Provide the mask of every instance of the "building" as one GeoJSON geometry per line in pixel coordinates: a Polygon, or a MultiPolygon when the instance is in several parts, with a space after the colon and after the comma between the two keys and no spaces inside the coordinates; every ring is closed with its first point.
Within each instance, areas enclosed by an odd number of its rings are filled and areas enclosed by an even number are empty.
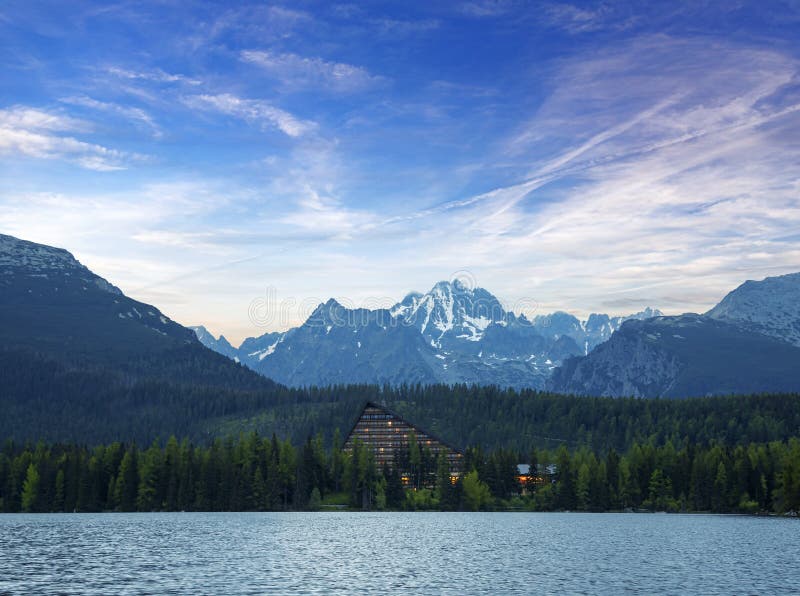
{"type": "Polygon", "coordinates": [[[448,445],[430,433],[411,423],[398,414],[385,407],[369,401],[364,407],[360,415],[345,441],[344,448],[345,452],[352,452],[356,439],[373,451],[379,469],[386,465],[391,469],[397,468],[405,485],[409,483],[411,472],[409,465],[409,447],[412,434],[415,438],[420,450],[431,454],[433,468],[428,472],[435,472],[439,455],[444,452],[448,460],[452,483],[461,475],[463,468],[463,454],[460,450],[448,445]]]}
{"type": "Polygon", "coordinates": [[[548,479],[552,479],[556,472],[556,466],[552,464],[547,465],[539,464],[536,470],[531,470],[530,464],[518,464],[516,478],[519,484],[521,495],[529,494],[530,490],[543,486],[548,483],[548,479]]]}

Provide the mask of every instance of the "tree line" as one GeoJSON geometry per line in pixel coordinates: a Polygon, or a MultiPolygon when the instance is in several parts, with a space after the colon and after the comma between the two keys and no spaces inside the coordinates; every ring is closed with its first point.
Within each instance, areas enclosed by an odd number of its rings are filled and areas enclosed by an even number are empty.
{"type": "Polygon", "coordinates": [[[534,447],[552,449],[564,444],[573,451],[584,445],[599,453],[612,449],[626,453],[634,443],[710,445],[714,442],[729,445],[783,441],[800,435],[800,396],[793,394],[715,397],[679,400],[595,398],[559,395],[546,392],[463,385],[405,385],[397,386],[345,385],[320,388],[288,388],[267,381],[242,368],[238,381],[214,372],[216,365],[230,375],[231,362],[222,357],[204,365],[205,376],[195,373],[200,364],[189,366],[184,353],[164,372],[151,362],[137,367],[156,370],[150,379],[127,375],[105,368],[77,368],[18,351],[0,349],[0,369],[3,379],[0,389],[0,440],[33,441],[42,440],[52,444],[79,441],[91,444],[110,444],[116,441],[144,445],[173,434],[207,446],[213,439],[256,431],[264,436],[288,437],[297,445],[321,430],[325,448],[332,447],[334,428],[351,428],[365,401],[381,402],[459,448],[479,444],[490,450],[505,448],[522,452],[534,447]],[[216,375],[225,382],[210,383],[216,375]]]}
{"type": "Polygon", "coordinates": [[[636,442],[623,454],[613,448],[598,452],[585,446],[571,451],[565,444],[553,450],[533,447],[524,454],[504,447],[487,451],[477,447],[465,450],[464,473],[457,480],[451,479],[446,458],[412,445],[401,464],[413,473],[404,486],[398,466],[377,467],[372,450],[358,443],[350,453],[343,451],[338,430],[329,449],[320,434],[299,444],[250,432],[235,439],[217,440],[205,446],[173,438],[144,447],[116,442],[91,448],[72,444],[17,444],[8,440],[0,453],[0,512],[184,511],[266,511],[315,510],[333,506],[360,509],[419,510],[491,510],[495,509],[605,511],[625,510],[700,511],[723,513],[800,512],[800,439],[736,445],[636,442]],[[527,463],[533,473],[521,484],[516,464],[527,463]]]}

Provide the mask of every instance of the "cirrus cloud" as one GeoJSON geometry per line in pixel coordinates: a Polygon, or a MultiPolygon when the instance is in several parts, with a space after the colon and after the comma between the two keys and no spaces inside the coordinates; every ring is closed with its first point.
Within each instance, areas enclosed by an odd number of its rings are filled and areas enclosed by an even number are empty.
{"type": "Polygon", "coordinates": [[[317,57],[307,57],[292,53],[279,53],[255,50],[245,50],[240,53],[241,60],[257,66],[262,70],[277,79],[281,84],[290,89],[320,88],[339,93],[353,93],[366,90],[382,84],[386,81],[384,77],[372,74],[365,68],[351,64],[327,61],[317,57]]]}
{"type": "Polygon", "coordinates": [[[264,100],[241,98],[228,93],[214,95],[204,94],[191,96],[184,98],[184,103],[191,108],[215,111],[243,119],[249,122],[257,124],[263,128],[276,128],[290,137],[301,137],[316,129],[316,123],[298,118],[286,111],[276,107],[264,100]]]}

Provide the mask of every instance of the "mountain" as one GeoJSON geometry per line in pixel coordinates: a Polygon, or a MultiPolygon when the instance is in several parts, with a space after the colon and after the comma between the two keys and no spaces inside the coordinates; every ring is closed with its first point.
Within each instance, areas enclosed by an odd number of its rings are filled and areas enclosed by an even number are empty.
{"type": "MultiPolygon", "coordinates": [[[[198,336],[205,345],[235,358],[263,375],[290,386],[304,386],[349,383],[459,383],[542,388],[554,368],[568,357],[582,354],[609,337],[624,319],[593,314],[586,323],[565,312],[529,319],[505,310],[499,300],[485,289],[468,287],[457,281],[439,282],[427,293],[412,292],[388,310],[347,309],[333,299],[319,306],[303,325],[283,333],[273,333],[245,340],[233,357],[218,346],[220,341],[199,331],[198,336]]],[[[632,316],[638,318],[657,311],[648,311],[632,316]]]]}
{"type": "Polygon", "coordinates": [[[231,359],[238,361],[238,350],[231,345],[226,338],[221,334],[219,338],[215,338],[204,326],[189,326],[188,329],[193,330],[197,338],[203,345],[210,349],[231,359]]]}
{"type": "Polygon", "coordinates": [[[705,315],[688,314],[676,317],[658,317],[641,321],[626,321],[610,339],[585,356],[566,360],[554,373],[547,387],[558,392],[604,396],[683,397],[737,393],[800,391],[800,343],[797,338],[800,327],[800,273],[758,281],[748,281],[732,292],[705,315]]]}
{"type": "Polygon", "coordinates": [[[800,272],[776,277],[769,277],[761,281],[747,281],[730,293],[716,306],[706,314],[711,318],[735,324],[772,337],[786,341],[796,346],[800,346],[800,272]]]}
{"type": "Polygon", "coordinates": [[[614,317],[604,314],[591,314],[586,321],[581,321],[575,316],[562,311],[558,311],[551,314],[536,316],[532,322],[534,327],[542,336],[554,339],[558,339],[565,336],[570,338],[582,349],[583,354],[587,354],[600,344],[608,340],[615,331],[627,320],[643,320],[664,315],[660,310],[649,308],[631,315],[614,317]]]}
{"type": "Polygon", "coordinates": [[[201,345],[194,332],[169,319],[155,307],[126,297],[122,291],[78,262],[68,251],[0,234],[0,422],[0,437],[32,437],[60,440],[116,439],[125,438],[120,429],[135,429],[135,436],[151,436],[158,432],[174,432],[214,428],[209,421],[266,400],[275,389],[274,383],[201,345]],[[262,392],[264,397],[255,399],[251,392],[262,392]]]}

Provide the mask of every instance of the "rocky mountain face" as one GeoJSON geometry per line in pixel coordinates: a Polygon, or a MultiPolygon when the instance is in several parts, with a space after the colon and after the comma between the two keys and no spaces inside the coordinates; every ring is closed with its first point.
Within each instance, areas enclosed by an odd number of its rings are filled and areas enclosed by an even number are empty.
{"type": "MultiPolygon", "coordinates": [[[[497,298],[482,288],[468,288],[458,281],[437,283],[427,294],[411,293],[390,309],[348,309],[333,300],[319,306],[303,325],[283,333],[273,333],[245,340],[233,357],[264,375],[291,386],[322,385],[336,383],[462,383],[543,388],[553,369],[567,357],[580,355],[611,336],[624,319],[593,314],[585,323],[563,311],[531,320],[505,310],[497,298]]],[[[200,331],[197,336],[207,347],[226,353],[219,340],[200,331]]],[[[637,318],[655,310],[632,316],[637,318]]]]}
{"type": "Polygon", "coordinates": [[[647,307],[642,311],[631,315],[614,317],[604,314],[591,314],[586,321],[581,321],[573,315],[560,311],[551,314],[538,316],[533,319],[533,326],[541,336],[557,339],[567,337],[573,340],[582,350],[584,355],[589,353],[598,345],[608,340],[615,331],[627,320],[643,320],[664,315],[660,310],[647,307]]]}
{"type": "Polygon", "coordinates": [[[555,391],[588,395],[654,397],[684,397],[759,392],[800,391],[800,301],[800,273],[758,281],[748,281],[728,295],[705,315],[688,314],[676,317],[660,317],[639,321],[626,321],[609,341],[598,346],[586,356],[569,359],[554,374],[547,387],[555,391]]]}
{"type": "Polygon", "coordinates": [[[204,326],[188,326],[195,334],[198,340],[205,346],[214,351],[227,357],[238,361],[238,350],[231,345],[226,338],[221,334],[219,338],[215,338],[204,326]]]}
{"type": "Polygon", "coordinates": [[[709,317],[738,325],[769,336],[786,341],[800,347],[800,273],[767,278],[761,281],[747,281],[729,294],[716,306],[707,313],[709,317]]]}

